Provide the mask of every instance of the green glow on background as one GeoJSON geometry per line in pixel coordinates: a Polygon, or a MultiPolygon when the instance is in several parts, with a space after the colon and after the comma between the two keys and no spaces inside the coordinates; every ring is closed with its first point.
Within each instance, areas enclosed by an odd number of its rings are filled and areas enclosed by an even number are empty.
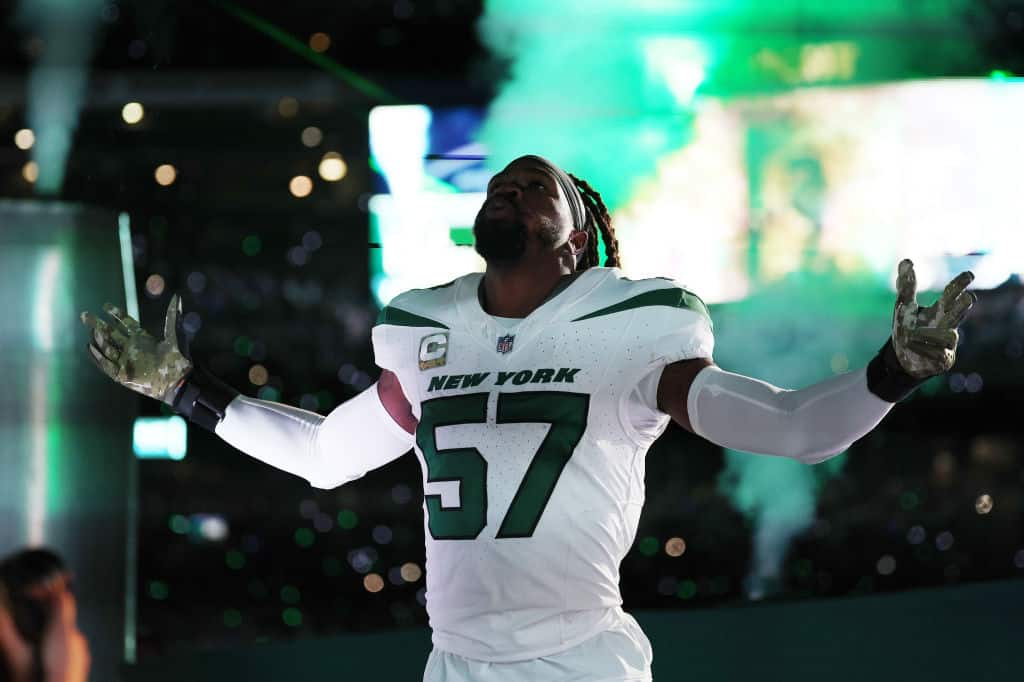
{"type": "Polygon", "coordinates": [[[824,3],[810,0],[691,2],[592,0],[487,0],[479,31],[485,43],[499,57],[511,64],[511,73],[492,105],[482,140],[490,150],[495,169],[522,153],[540,153],[593,182],[614,209],[631,193],[639,180],[653,172],[661,154],[689,140],[692,118],[687,95],[725,97],[782,92],[798,86],[878,82],[927,76],[929,65],[963,63],[976,50],[962,21],[969,0],[939,0],[923,3],[895,3],[888,0],[824,3]],[[907,35],[929,35],[929,40],[908,40],[907,35]]]}
{"type": "Polygon", "coordinates": [[[134,263],[130,227],[130,217],[128,213],[123,212],[118,215],[118,235],[125,293],[126,307],[126,314],[139,321],[139,312],[134,269],[134,263]]]}
{"type": "MultiPolygon", "coordinates": [[[[1024,94],[992,73],[992,81],[891,83],[925,78],[968,59],[976,48],[963,27],[968,1],[822,3],[809,0],[693,2],[594,0],[487,0],[479,28],[483,40],[511,69],[489,109],[480,141],[487,147],[492,171],[525,152],[544,155],[593,184],[613,214],[626,272],[632,276],[672,276],[715,305],[716,359],[724,368],[797,389],[835,374],[861,368],[889,335],[896,261],[905,256],[914,257],[921,291],[941,286],[949,273],[970,266],[989,287],[1024,269],[1020,232],[1006,222],[1018,215],[1008,183],[1015,176],[1024,94]],[[976,258],[958,257],[974,250],[994,255],[976,258]],[[965,180],[983,170],[985,180],[965,180]]],[[[842,470],[845,454],[812,468],[791,460],[729,451],[718,486],[752,522],[755,536],[746,593],[755,600],[777,590],[790,541],[813,524],[819,486],[842,470]]]]}
{"type": "Polygon", "coordinates": [[[67,514],[75,501],[69,497],[68,490],[75,485],[70,479],[74,474],[74,465],[68,460],[75,455],[68,448],[66,433],[66,416],[61,412],[67,401],[67,380],[69,369],[66,351],[70,346],[77,346],[77,340],[70,331],[74,328],[75,318],[72,301],[76,277],[75,239],[69,231],[59,231],[55,245],[44,252],[40,273],[40,284],[37,288],[34,305],[38,319],[40,309],[44,307],[48,310],[43,316],[50,318],[43,326],[49,326],[52,337],[49,341],[50,352],[45,355],[46,371],[46,465],[47,469],[46,492],[46,507],[51,518],[58,518],[67,514]]]}
{"type": "Polygon", "coordinates": [[[28,76],[26,118],[37,139],[31,150],[32,159],[38,164],[38,177],[34,185],[35,193],[42,195],[56,195],[60,193],[86,87],[89,61],[94,48],[96,31],[100,23],[100,14],[104,4],[102,0],[22,0],[15,14],[15,23],[27,33],[33,34],[47,46],[34,62],[28,76]]]}
{"type": "Polygon", "coordinates": [[[48,352],[54,350],[55,338],[54,304],[61,275],[62,265],[62,256],[59,249],[53,248],[43,251],[40,260],[36,285],[33,289],[35,293],[33,325],[36,348],[41,351],[48,352]]]}
{"type": "MultiPolygon", "coordinates": [[[[686,144],[692,119],[688,101],[701,82],[708,57],[702,44],[687,37],[661,34],[645,37],[618,30],[588,15],[583,21],[588,30],[517,35],[514,45],[500,47],[495,25],[485,16],[482,25],[483,33],[502,57],[514,59],[513,75],[492,103],[480,137],[489,150],[489,166],[494,172],[522,154],[535,153],[545,156],[597,187],[610,208],[619,204],[633,191],[638,181],[652,172],[659,157],[686,144]]],[[[488,13],[498,3],[488,3],[488,13]]]]}
{"type": "Polygon", "coordinates": [[[33,335],[36,351],[29,367],[30,383],[29,399],[31,428],[30,474],[27,486],[27,538],[30,543],[41,544],[47,540],[47,521],[62,509],[65,502],[60,478],[63,470],[61,417],[57,409],[61,404],[61,359],[58,347],[67,343],[63,337],[67,325],[62,323],[61,315],[67,313],[68,304],[67,287],[70,274],[62,243],[38,251],[38,261],[32,306],[33,314],[33,335]]]}
{"type": "Polygon", "coordinates": [[[138,459],[167,459],[180,461],[185,458],[187,451],[187,424],[179,415],[168,417],[139,417],[135,419],[133,427],[133,451],[138,459]]]}

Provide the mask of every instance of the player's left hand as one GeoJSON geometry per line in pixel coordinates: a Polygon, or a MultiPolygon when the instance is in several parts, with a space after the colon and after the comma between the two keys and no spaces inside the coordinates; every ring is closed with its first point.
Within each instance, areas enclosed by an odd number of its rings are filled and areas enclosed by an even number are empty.
{"type": "Polygon", "coordinates": [[[892,335],[893,347],[902,368],[915,378],[924,378],[948,371],[953,366],[959,338],[957,329],[976,300],[976,295],[964,290],[975,279],[972,272],[964,271],[947,284],[939,299],[932,306],[920,307],[916,300],[916,278],[912,262],[906,258],[898,265],[897,298],[894,312],[892,335]]]}

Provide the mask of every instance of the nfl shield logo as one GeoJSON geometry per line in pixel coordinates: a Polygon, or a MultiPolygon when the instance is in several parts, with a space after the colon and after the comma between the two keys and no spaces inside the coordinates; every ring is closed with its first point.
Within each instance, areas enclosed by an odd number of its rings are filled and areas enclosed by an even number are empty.
{"type": "Polygon", "coordinates": [[[513,349],[514,335],[507,335],[498,337],[496,351],[503,354],[509,352],[513,349]]]}

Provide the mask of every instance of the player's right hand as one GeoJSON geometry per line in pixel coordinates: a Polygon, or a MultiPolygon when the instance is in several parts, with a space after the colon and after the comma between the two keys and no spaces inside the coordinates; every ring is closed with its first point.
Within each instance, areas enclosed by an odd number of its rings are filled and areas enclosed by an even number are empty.
{"type": "Polygon", "coordinates": [[[145,331],[137,321],[109,303],[104,304],[103,309],[115,322],[111,324],[86,312],[81,313],[80,320],[92,330],[92,337],[87,349],[95,365],[114,381],[132,390],[171,405],[183,379],[193,366],[187,348],[179,349],[178,336],[182,306],[179,296],[175,293],[170,302],[166,315],[163,340],[158,340],[145,331]]]}

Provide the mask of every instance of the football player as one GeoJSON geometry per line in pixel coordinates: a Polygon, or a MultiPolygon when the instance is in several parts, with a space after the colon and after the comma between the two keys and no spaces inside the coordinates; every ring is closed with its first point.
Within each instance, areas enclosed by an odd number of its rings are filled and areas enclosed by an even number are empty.
{"type": "Polygon", "coordinates": [[[958,327],[974,301],[969,271],[955,277],[934,306],[917,306],[913,264],[902,261],[891,337],[867,366],[798,390],[788,390],[722,369],[713,362],[713,326],[704,302],[680,283],[664,278],[630,280],[619,269],[617,242],[601,196],[586,183],[539,156],[523,156],[493,177],[474,225],[475,247],[486,262],[486,271],[396,296],[382,311],[371,336],[381,379],[324,417],[292,406],[242,396],[192,361],[180,333],[181,300],[171,298],[162,341],[147,334],[137,322],[108,304],[113,325],[84,312],[82,321],[92,329],[91,358],[115,381],[162,401],[243,452],[327,489],[347,483],[413,449],[422,467],[427,567],[427,604],[434,646],[427,663],[424,680],[650,680],[651,647],[635,620],[621,608],[618,565],[633,542],[644,499],[645,452],[671,421],[723,447],[817,463],[841,452],[871,429],[922,381],[953,366],[958,327]],[[607,246],[604,268],[598,262],[598,232],[607,246]]]}

